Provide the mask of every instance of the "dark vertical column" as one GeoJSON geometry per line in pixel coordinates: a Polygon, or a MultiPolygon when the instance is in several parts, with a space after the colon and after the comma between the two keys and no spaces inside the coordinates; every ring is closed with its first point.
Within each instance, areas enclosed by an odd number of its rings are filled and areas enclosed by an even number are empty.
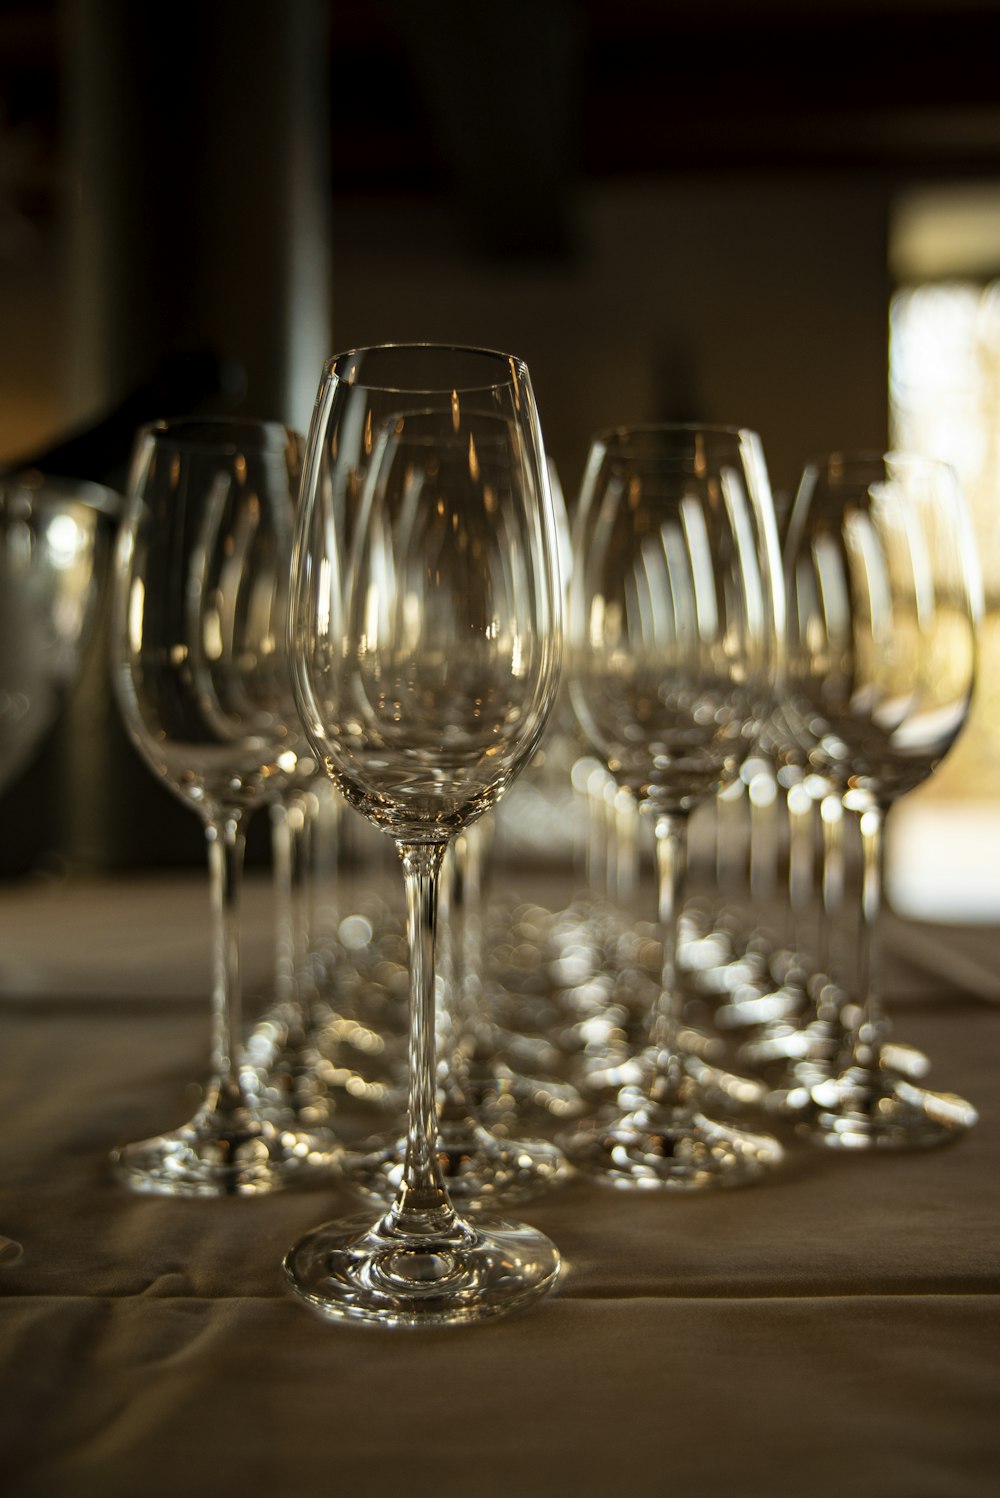
{"type": "Polygon", "coordinates": [[[129,388],[160,354],[206,340],[246,371],[245,412],[299,422],[307,418],[322,359],[329,353],[328,90],[327,11],[325,0],[142,0],[68,0],[66,33],[70,275],[74,324],[74,372],[81,407],[91,408],[129,388]]]}
{"type": "MultiPolygon", "coordinates": [[[[64,40],[67,275],[72,319],[68,398],[77,420],[89,420],[119,402],[165,358],[180,351],[210,347],[236,376],[227,406],[301,427],[307,423],[323,360],[329,354],[328,47],[326,0],[66,0],[64,40]]],[[[202,856],[198,821],[155,781],[126,740],[110,688],[106,610],[84,676],[47,759],[49,794],[61,820],[55,851],[82,867],[194,861],[202,856]]]]}

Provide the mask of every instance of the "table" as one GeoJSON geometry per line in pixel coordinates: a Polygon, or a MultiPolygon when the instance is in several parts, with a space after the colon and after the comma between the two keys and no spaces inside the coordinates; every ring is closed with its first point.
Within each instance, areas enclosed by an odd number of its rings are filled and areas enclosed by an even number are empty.
{"type": "MultiPolygon", "coordinates": [[[[0,1485],[7,1498],[165,1498],[318,1492],[533,1498],[683,1493],[693,1498],[872,1495],[882,1498],[993,1498],[1000,1455],[1000,1112],[997,1095],[1000,1009],[974,979],[1000,970],[1000,936],[894,925],[887,986],[898,1033],[932,1055],[932,1081],[974,1099],[983,1117],[969,1136],[944,1151],[880,1158],[843,1158],[800,1143],[766,1185],[690,1198],[624,1195],[581,1181],[519,1210],[558,1242],[568,1267],[557,1293],[519,1315],[474,1327],[414,1333],[326,1324],[284,1290],[278,1266],[286,1246],[314,1223],[357,1207],[344,1188],[324,1180],[261,1200],[183,1201],[131,1196],[109,1178],[107,1150],[189,1116],[206,1063],[208,951],[204,882],[175,876],[23,885],[0,890],[0,1228],[25,1245],[20,1262],[0,1268],[0,1485]],[[936,975],[901,954],[930,950],[936,975]],[[964,958],[950,977],[949,949],[964,958]]],[[[267,982],[271,934],[268,884],[248,885],[247,968],[250,984],[267,982]]]]}

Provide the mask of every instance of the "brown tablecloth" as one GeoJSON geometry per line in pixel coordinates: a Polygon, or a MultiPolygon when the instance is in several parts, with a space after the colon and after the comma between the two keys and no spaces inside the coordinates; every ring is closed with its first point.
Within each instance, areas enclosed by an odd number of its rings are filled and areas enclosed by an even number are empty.
{"type": "MultiPolygon", "coordinates": [[[[188,1117],[206,1062],[207,933],[202,885],[189,879],[11,889],[0,896],[0,1229],[25,1245],[19,1263],[0,1267],[0,1489],[11,1498],[144,1498],[333,1492],[520,1498],[685,1492],[695,1498],[854,1494],[882,1498],[993,1498],[1000,1472],[1000,1107],[1000,1008],[959,979],[925,973],[897,923],[890,941],[889,995],[898,1033],[933,1057],[932,1084],[962,1092],[980,1106],[981,1123],[954,1148],[902,1156],[843,1158],[797,1143],[771,1181],[738,1191],[670,1198],[605,1191],[582,1180],[518,1210],[557,1241],[568,1266],[557,1293],[522,1314],[479,1326],[418,1334],[323,1323],[283,1289],[278,1266],[288,1244],[314,1223],[358,1207],[345,1190],[326,1181],[259,1200],[179,1201],[131,1196],[109,1179],[107,1150],[188,1117]]],[[[248,889],[247,964],[251,982],[265,982],[271,942],[267,884],[248,889]]],[[[920,929],[918,939],[963,951],[963,932],[920,929]]],[[[975,959],[988,969],[990,941],[979,932],[975,959]]]]}

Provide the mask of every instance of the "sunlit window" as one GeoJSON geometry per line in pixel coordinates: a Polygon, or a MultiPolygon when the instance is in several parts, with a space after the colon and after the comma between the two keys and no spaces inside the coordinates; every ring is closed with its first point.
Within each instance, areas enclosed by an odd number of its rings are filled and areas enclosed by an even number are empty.
{"type": "Polygon", "coordinates": [[[890,438],[892,445],[945,459],[957,470],[973,514],[982,566],[986,606],[980,642],[980,668],[976,701],[966,730],[937,776],[899,806],[897,814],[896,856],[890,859],[890,887],[895,886],[896,902],[920,914],[963,913],[994,919],[1000,916],[1000,751],[1000,189],[968,189],[917,195],[902,204],[893,231],[892,258],[899,288],[892,298],[889,318],[890,438]],[[928,851],[940,877],[927,880],[928,851]],[[915,887],[923,879],[923,895],[915,887]]]}
{"type": "Polygon", "coordinates": [[[983,285],[961,281],[926,285],[899,291],[892,301],[890,323],[891,440],[894,445],[948,459],[958,473],[974,516],[984,578],[986,613],[981,641],[981,666],[976,707],[963,739],[928,792],[940,795],[1000,796],[1000,472],[1000,280],[983,285]]]}

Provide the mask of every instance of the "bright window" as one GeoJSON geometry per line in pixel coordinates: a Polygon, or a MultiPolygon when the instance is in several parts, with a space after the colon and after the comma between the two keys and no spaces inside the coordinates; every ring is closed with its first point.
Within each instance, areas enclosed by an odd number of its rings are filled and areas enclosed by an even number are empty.
{"type": "Polygon", "coordinates": [[[889,322],[890,444],[945,459],[956,468],[971,508],[979,545],[986,599],[977,694],[967,729],[936,777],[899,805],[889,852],[889,889],[897,909],[937,918],[1000,919],[1000,630],[1000,189],[963,190],[923,194],[902,203],[893,231],[892,258],[899,286],[891,301],[889,322]]]}

